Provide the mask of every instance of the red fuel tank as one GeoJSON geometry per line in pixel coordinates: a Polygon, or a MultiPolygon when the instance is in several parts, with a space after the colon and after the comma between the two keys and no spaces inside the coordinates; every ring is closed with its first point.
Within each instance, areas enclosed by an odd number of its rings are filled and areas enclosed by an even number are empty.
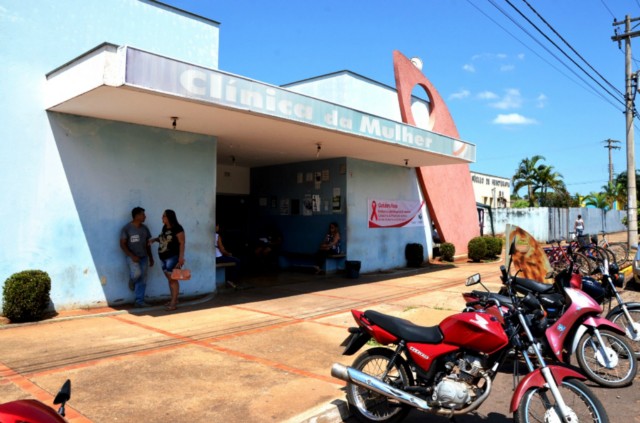
{"type": "Polygon", "coordinates": [[[457,313],[446,318],[439,325],[444,335],[444,343],[458,346],[488,354],[493,353],[507,345],[509,341],[508,337],[499,321],[493,316],[487,313],[473,312],[457,313]]]}

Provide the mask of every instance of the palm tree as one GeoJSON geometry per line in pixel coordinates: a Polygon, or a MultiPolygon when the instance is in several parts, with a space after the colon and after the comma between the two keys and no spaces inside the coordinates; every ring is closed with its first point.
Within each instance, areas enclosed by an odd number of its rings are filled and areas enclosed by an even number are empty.
{"type": "Polygon", "coordinates": [[[537,189],[541,189],[540,206],[542,206],[542,200],[546,198],[548,189],[550,189],[557,192],[565,189],[565,185],[562,180],[563,176],[558,172],[553,172],[553,166],[540,165],[536,171],[536,184],[533,189],[534,193],[537,189]]]}
{"type": "Polygon", "coordinates": [[[593,206],[603,210],[602,225],[602,230],[605,231],[605,215],[609,208],[609,200],[606,193],[598,193],[592,192],[584,198],[584,204],[587,206],[593,206]]]}
{"type": "Polygon", "coordinates": [[[534,187],[536,184],[538,170],[542,165],[538,165],[539,160],[546,160],[542,155],[536,155],[531,158],[532,159],[526,158],[521,161],[512,179],[512,183],[514,188],[514,193],[518,193],[521,188],[526,186],[528,191],[529,207],[534,207],[534,200],[535,196],[534,187]]]}
{"type": "Polygon", "coordinates": [[[602,187],[604,193],[606,197],[609,204],[610,209],[614,209],[614,203],[622,204],[626,204],[626,196],[627,188],[620,182],[613,181],[615,182],[610,182],[602,187]]]}

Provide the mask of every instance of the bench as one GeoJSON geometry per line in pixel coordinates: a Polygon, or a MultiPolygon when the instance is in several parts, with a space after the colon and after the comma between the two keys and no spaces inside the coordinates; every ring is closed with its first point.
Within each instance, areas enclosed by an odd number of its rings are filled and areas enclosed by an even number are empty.
{"type": "MultiPolygon", "coordinates": [[[[316,262],[316,257],[315,253],[290,252],[284,251],[278,255],[278,264],[281,269],[286,269],[292,267],[314,267],[316,262]]],[[[334,273],[341,270],[345,270],[346,253],[328,255],[325,264],[325,268],[321,269],[326,273],[334,273]]]]}
{"type": "Polygon", "coordinates": [[[226,283],[226,268],[236,266],[236,263],[232,262],[225,262],[223,263],[216,263],[216,287],[224,286],[226,283]]]}

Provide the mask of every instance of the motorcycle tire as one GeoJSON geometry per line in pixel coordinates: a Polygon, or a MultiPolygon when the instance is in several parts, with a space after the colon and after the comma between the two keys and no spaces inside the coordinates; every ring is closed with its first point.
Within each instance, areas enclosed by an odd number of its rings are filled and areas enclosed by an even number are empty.
{"type": "MultiPolygon", "coordinates": [[[[562,381],[559,385],[559,390],[565,403],[571,410],[575,416],[574,421],[578,421],[581,423],[608,423],[609,419],[602,404],[595,394],[583,383],[576,379],[569,378],[562,381]]],[[[561,417],[557,415],[557,408],[553,397],[547,388],[539,387],[528,389],[524,395],[514,415],[514,421],[517,423],[532,423],[554,421],[562,421],[561,417]]]]}
{"type": "Polygon", "coordinates": [[[610,314],[605,317],[615,323],[625,330],[625,333],[633,348],[636,359],[640,359],[640,309],[629,309],[628,311],[631,317],[632,321],[630,322],[625,315],[622,310],[614,314],[610,314]]]}
{"type": "Polygon", "coordinates": [[[618,388],[630,385],[633,381],[637,373],[637,360],[632,347],[625,337],[609,330],[599,329],[600,336],[604,343],[604,351],[599,347],[597,337],[591,333],[584,334],[579,341],[576,353],[579,366],[585,375],[591,380],[599,385],[611,388],[618,388]]]}
{"type": "MultiPolygon", "coordinates": [[[[402,421],[406,416],[412,407],[389,398],[368,389],[351,383],[347,383],[346,392],[350,411],[362,422],[378,422],[393,423],[402,421]]],[[[394,358],[395,352],[387,348],[373,348],[365,351],[357,357],[352,366],[354,368],[402,390],[407,386],[413,385],[413,376],[405,360],[400,356],[396,356],[391,370],[385,374],[390,362],[394,358]]]]}

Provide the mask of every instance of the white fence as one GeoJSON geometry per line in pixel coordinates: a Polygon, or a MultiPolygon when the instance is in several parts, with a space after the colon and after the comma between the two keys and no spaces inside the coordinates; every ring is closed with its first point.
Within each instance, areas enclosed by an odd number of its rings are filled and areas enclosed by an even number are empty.
{"type": "Polygon", "coordinates": [[[496,235],[504,235],[506,224],[516,225],[524,229],[532,235],[536,240],[544,242],[549,240],[563,238],[570,239],[570,233],[574,231],[574,221],[580,213],[585,223],[585,234],[598,234],[602,231],[608,232],[622,232],[627,231],[627,227],[621,222],[627,211],[613,210],[605,212],[601,209],[591,208],[538,208],[500,208],[491,210],[492,219],[486,209],[485,214],[483,231],[485,235],[492,234],[491,219],[493,223],[493,230],[496,235]]]}

